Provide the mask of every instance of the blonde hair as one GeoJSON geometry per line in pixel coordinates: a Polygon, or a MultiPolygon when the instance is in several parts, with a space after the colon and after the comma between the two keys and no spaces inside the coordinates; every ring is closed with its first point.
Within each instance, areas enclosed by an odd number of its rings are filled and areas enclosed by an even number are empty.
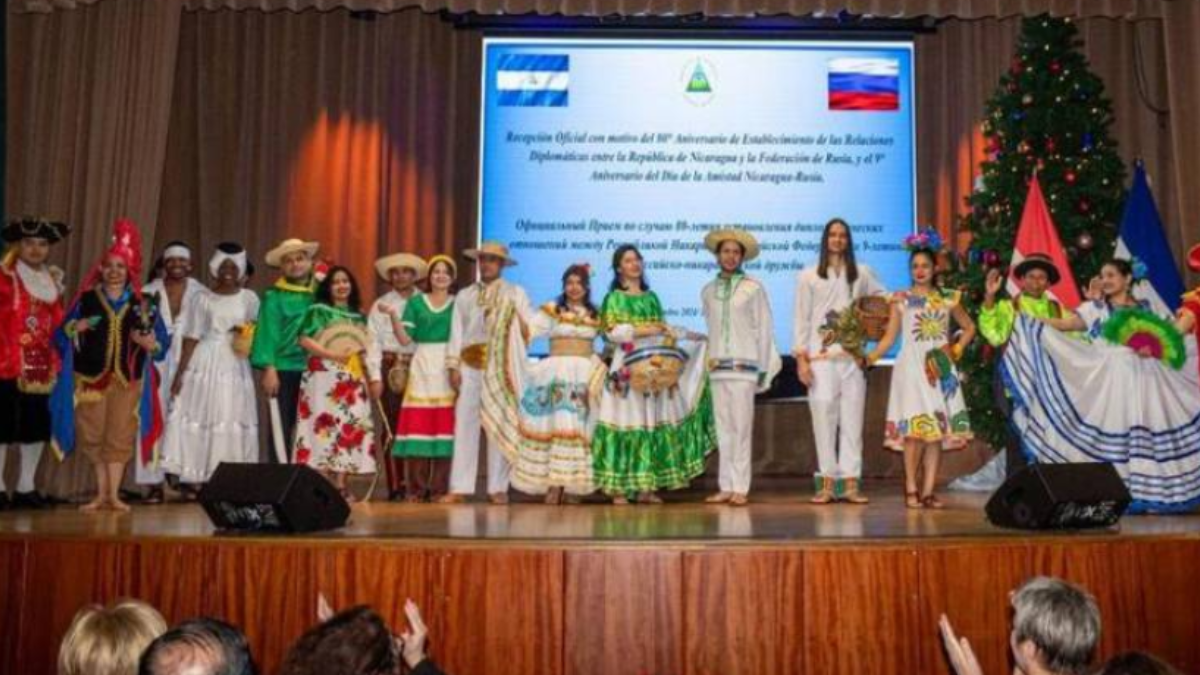
{"type": "Polygon", "coordinates": [[[58,675],[135,675],[141,654],[152,641],[167,630],[167,624],[159,612],[149,605],[137,600],[121,600],[108,607],[97,605],[86,606],[77,613],[61,644],[58,660],[58,675]]]}

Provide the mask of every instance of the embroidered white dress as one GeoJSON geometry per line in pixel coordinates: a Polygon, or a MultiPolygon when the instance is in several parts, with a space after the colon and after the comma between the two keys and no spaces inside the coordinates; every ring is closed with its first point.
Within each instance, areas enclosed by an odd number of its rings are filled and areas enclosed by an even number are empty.
{"type": "Polygon", "coordinates": [[[246,323],[254,322],[258,316],[259,300],[253,291],[242,289],[237,294],[223,295],[207,291],[195,297],[182,321],[181,337],[197,340],[187,371],[183,374],[182,390],[172,406],[165,432],[161,465],[165,472],[178,475],[184,483],[205,483],[221,462],[257,462],[259,458],[258,406],[252,370],[248,360],[235,353],[232,346],[235,329],[246,323]]]}
{"type": "Polygon", "coordinates": [[[534,314],[528,328],[531,339],[548,335],[551,342],[551,356],[537,360],[527,359],[525,339],[514,303],[507,303],[498,311],[496,328],[489,346],[489,357],[484,378],[483,417],[489,438],[494,439],[512,466],[511,481],[515,488],[528,494],[545,494],[549,488],[562,487],[567,494],[584,495],[593,491],[591,445],[595,405],[605,373],[604,365],[591,349],[599,333],[599,319],[580,312],[561,311],[554,303],[547,304],[534,314]],[[568,344],[576,348],[578,353],[561,354],[568,344]]]}
{"type": "Polygon", "coordinates": [[[901,339],[903,343],[894,363],[886,419],[885,446],[894,450],[902,450],[906,440],[941,444],[944,450],[964,447],[972,437],[968,413],[965,405],[957,367],[941,349],[949,340],[951,310],[959,303],[960,293],[956,291],[933,291],[926,295],[904,292],[894,293],[892,300],[902,311],[901,339]]]}
{"type": "Polygon", "coordinates": [[[1185,335],[1186,361],[1177,371],[1157,359],[1143,357],[1128,347],[1107,342],[1100,335],[1104,324],[1112,318],[1113,309],[1102,303],[1087,302],[1076,311],[1087,326],[1088,339],[1061,332],[1041,322],[1019,314],[1001,364],[1001,374],[1013,397],[1012,423],[1020,436],[1023,451],[1033,461],[1052,463],[1105,462],[1113,464],[1133,495],[1132,512],[1179,513],[1200,507],[1200,385],[1195,338],[1185,335]]]}

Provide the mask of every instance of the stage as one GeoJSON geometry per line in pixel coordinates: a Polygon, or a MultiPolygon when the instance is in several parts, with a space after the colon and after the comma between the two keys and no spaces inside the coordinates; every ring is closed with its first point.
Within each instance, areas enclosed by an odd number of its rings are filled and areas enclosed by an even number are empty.
{"type": "Polygon", "coordinates": [[[289,643],[314,621],[317,593],[326,593],[337,607],[367,602],[397,622],[406,597],[419,601],[431,625],[434,655],[454,675],[506,673],[603,675],[945,673],[935,621],[945,611],[976,647],[988,673],[1007,669],[1007,591],[1032,574],[1056,574],[1084,584],[1098,597],[1104,616],[1103,654],[1134,647],[1155,650],[1189,673],[1200,669],[1200,517],[1131,517],[1111,531],[1027,533],[998,530],[982,519],[984,496],[947,493],[945,511],[906,511],[898,488],[876,489],[871,505],[815,507],[796,491],[775,491],[743,509],[695,503],[703,493],[685,493],[664,506],[420,505],[373,503],[356,505],[348,528],[308,537],[216,535],[198,505],[137,506],[130,515],[87,516],[65,506],[48,512],[0,512],[0,673],[52,673],[57,643],[80,605],[130,595],[155,603],[171,621],[199,614],[221,615],[246,629],[264,672],[273,672],[289,643]]]}

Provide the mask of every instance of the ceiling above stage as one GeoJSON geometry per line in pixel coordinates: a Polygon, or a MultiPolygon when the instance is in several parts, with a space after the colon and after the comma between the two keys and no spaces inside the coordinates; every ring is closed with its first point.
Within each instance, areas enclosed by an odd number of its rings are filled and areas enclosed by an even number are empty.
{"type": "MultiPolygon", "coordinates": [[[[1107,17],[1131,19],[1161,18],[1165,4],[1190,0],[152,0],[164,3],[173,2],[188,10],[247,9],[265,11],[346,10],[387,12],[413,8],[429,11],[449,11],[454,13],[567,15],[572,16],[670,16],[701,15],[714,16],[836,16],[844,12],[854,15],[881,18],[931,17],[979,18],[1048,13],[1081,17],[1107,17]]],[[[131,0],[9,0],[10,10],[24,12],[48,12],[73,9],[101,2],[118,2],[131,0]]]]}

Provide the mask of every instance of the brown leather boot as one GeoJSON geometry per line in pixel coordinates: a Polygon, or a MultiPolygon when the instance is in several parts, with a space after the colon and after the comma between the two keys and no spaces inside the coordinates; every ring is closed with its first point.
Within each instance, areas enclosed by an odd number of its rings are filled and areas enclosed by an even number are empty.
{"type": "Polygon", "coordinates": [[[844,485],[844,492],[842,496],[842,500],[851,504],[866,504],[870,501],[868,497],[860,492],[861,484],[860,479],[854,478],[846,478],[844,485]]]}
{"type": "Polygon", "coordinates": [[[825,476],[814,476],[814,480],[816,485],[816,494],[810,499],[810,503],[814,504],[823,505],[832,503],[834,499],[835,480],[825,476]]]}

